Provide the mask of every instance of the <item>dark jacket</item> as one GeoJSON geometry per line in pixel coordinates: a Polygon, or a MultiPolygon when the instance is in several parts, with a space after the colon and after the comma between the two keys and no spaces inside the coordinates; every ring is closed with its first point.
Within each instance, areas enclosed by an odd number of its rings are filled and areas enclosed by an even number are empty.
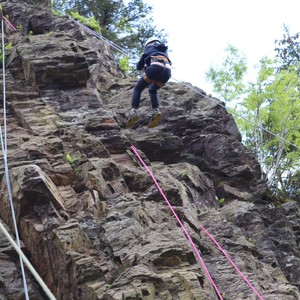
{"type": "Polygon", "coordinates": [[[165,56],[169,61],[171,65],[171,62],[168,56],[167,51],[168,47],[167,46],[163,44],[156,43],[154,44],[149,46],[145,48],[143,53],[139,61],[136,66],[136,67],[138,70],[142,70],[144,68],[145,64],[148,66],[150,65],[151,61],[151,56],[156,56],[160,55],[165,56]]]}

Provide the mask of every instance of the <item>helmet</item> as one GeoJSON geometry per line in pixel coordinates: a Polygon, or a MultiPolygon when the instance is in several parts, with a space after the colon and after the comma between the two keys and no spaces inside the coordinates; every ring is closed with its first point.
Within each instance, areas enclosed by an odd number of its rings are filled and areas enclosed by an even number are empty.
{"type": "Polygon", "coordinates": [[[161,43],[161,41],[156,37],[150,37],[145,43],[144,47],[145,47],[149,44],[155,42],[161,43]]]}

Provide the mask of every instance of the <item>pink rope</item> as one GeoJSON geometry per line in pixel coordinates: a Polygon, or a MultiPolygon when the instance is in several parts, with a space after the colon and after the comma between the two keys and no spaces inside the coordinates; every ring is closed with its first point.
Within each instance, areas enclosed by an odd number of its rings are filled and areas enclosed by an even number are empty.
{"type": "Polygon", "coordinates": [[[208,231],[201,225],[200,226],[200,227],[209,237],[216,245],[219,249],[229,261],[231,264],[233,266],[243,279],[250,287],[253,291],[259,298],[259,299],[264,300],[264,299],[251,283],[249,282],[245,276],[238,268],[226,252],[208,231]]]}
{"type": "Polygon", "coordinates": [[[150,169],[148,167],[138,153],[136,148],[132,145],[131,146],[131,147],[133,151],[138,158],[146,169],[150,175],[164,199],[167,203],[173,214],[180,225],[187,238],[191,245],[201,264],[205,271],[219,298],[219,299],[223,300],[222,296],[221,295],[208,270],[199,252],[191,238],[185,227],[179,218],[177,214],[168,200],[157,181],[150,169]]]}
{"type": "Polygon", "coordinates": [[[13,30],[16,30],[16,28],[9,22],[7,18],[3,16],[3,19],[10,25],[13,30]]]}

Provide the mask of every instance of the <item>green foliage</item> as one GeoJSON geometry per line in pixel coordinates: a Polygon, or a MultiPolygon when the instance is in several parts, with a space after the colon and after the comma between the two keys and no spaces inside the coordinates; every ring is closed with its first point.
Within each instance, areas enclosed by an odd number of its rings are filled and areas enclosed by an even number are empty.
{"type": "MultiPolygon", "coordinates": [[[[7,43],[7,45],[6,43],[4,47],[5,51],[5,54],[8,55],[10,50],[11,50],[13,46],[12,47],[12,43],[7,43]]],[[[2,46],[0,49],[0,59],[1,65],[3,60],[2,46]]]]}
{"type": "Polygon", "coordinates": [[[226,294],[224,293],[221,294],[221,295],[223,299],[223,300],[227,300],[226,294]]]}
{"type": "Polygon", "coordinates": [[[249,244],[254,245],[254,240],[250,237],[246,239],[249,244]]]}
{"type": "Polygon", "coordinates": [[[292,199],[299,201],[300,189],[299,177],[300,173],[300,100],[300,67],[299,50],[300,44],[298,40],[300,33],[292,36],[285,31],[284,38],[279,44],[277,40],[277,59],[263,58],[258,65],[258,74],[256,80],[246,86],[241,82],[245,71],[245,60],[238,55],[237,49],[231,47],[227,48],[228,55],[223,64],[216,69],[211,67],[206,76],[213,82],[214,90],[228,101],[239,98],[236,108],[237,113],[236,122],[242,134],[243,141],[247,147],[253,150],[263,170],[262,179],[266,179],[272,192],[281,199],[292,199]]]}
{"type": "Polygon", "coordinates": [[[268,180],[269,185],[276,194],[286,195],[284,197],[293,197],[289,188],[300,166],[300,151],[289,143],[300,147],[300,115],[299,88],[300,82],[296,71],[291,68],[277,72],[278,68],[278,63],[270,60],[263,60],[257,81],[249,90],[249,94],[244,100],[243,104],[248,109],[243,112],[245,117],[253,122],[253,126],[248,124],[245,128],[245,120],[238,122],[243,130],[247,129],[245,133],[245,141],[246,145],[254,150],[268,180]],[[268,133],[273,132],[275,135],[268,133]]]}
{"type": "Polygon", "coordinates": [[[51,0],[51,5],[54,10],[61,13],[62,12],[67,12],[69,8],[69,11],[71,7],[73,7],[75,1],[66,0],[68,1],[60,0],[51,0]]]}
{"type": "Polygon", "coordinates": [[[122,57],[119,61],[119,66],[120,68],[123,72],[128,73],[130,69],[129,62],[129,58],[126,56],[122,57]]]}
{"type": "Polygon", "coordinates": [[[227,54],[221,66],[211,66],[206,74],[207,80],[213,83],[213,91],[219,94],[225,102],[229,102],[233,100],[237,100],[241,94],[245,91],[245,85],[243,82],[243,78],[247,70],[246,59],[244,55],[240,54],[237,48],[231,45],[230,45],[224,50],[227,54]]]}
{"type": "Polygon", "coordinates": [[[123,0],[65,0],[53,0],[52,5],[53,9],[60,12],[65,13],[75,12],[84,17],[87,18],[93,17],[99,25],[101,29],[101,34],[106,38],[122,47],[124,49],[131,53],[132,56],[136,55],[137,56],[142,52],[145,41],[152,36],[156,36],[164,41],[166,36],[163,30],[158,30],[154,24],[152,13],[152,7],[142,0],[131,0],[127,1],[123,0]]]}
{"type": "Polygon", "coordinates": [[[52,14],[53,14],[60,17],[62,16],[62,13],[61,13],[57,11],[52,8],[51,10],[52,14]]]}
{"type": "Polygon", "coordinates": [[[72,166],[75,164],[78,159],[79,158],[73,158],[69,153],[65,153],[65,155],[64,155],[69,164],[72,166]]]}
{"type": "Polygon", "coordinates": [[[291,35],[287,26],[284,26],[284,30],[283,37],[281,40],[276,40],[275,42],[276,46],[275,50],[277,53],[277,57],[281,59],[281,64],[280,68],[283,69],[287,69],[291,66],[297,66],[298,71],[299,69],[300,57],[300,33],[297,33],[293,35],[291,35]]]}
{"type": "Polygon", "coordinates": [[[21,25],[17,25],[16,28],[17,30],[22,31],[23,30],[23,26],[21,25]]]}
{"type": "Polygon", "coordinates": [[[72,12],[72,10],[69,14],[73,19],[77,20],[81,23],[87,26],[95,31],[99,33],[101,33],[101,29],[99,24],[97,22],[94,17],[89,17],[87,18],[82,16],[77,12],[72,12]]]}
{"type": "Polygon", "coordinates": [[[225,198],[222,198],[218,199],[218,202],[221,207],[225,204],[225,198]]]}

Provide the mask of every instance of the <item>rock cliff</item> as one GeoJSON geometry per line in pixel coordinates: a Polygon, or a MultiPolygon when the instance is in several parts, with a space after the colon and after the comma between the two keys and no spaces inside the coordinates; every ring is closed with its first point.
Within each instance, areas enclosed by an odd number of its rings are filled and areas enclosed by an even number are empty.
{"type": "MultiPolygon", "coordinates": [[[[187,84],[171,82],[160,90],[161,108],[165,117],[159,127],[150,130],[145,125],[151,116],[150,103],[146,90],[143,95],[140,112],[144,116],[136,129],[125,129],[124,124],[130,105],[130,98],[136,79],[126,77],[119,69],[109,45],[87,33],[69,18],[56,16],[49,10],[49,1],[35,0],[10,0],[1,2],[4,13],[18,30],[14,32],[6,25],[6,42],[13,42],[13,48],[6,60],[7,130],[8,165],[17,220],[23,250],[56,297],[61,300],[198,299],[218,299],[184,234],[152,179],[132,151],[131,145],[135,146],[155,176],[165,194],[192,238],[224,299],[258,299],[253,292],[202,230],[202,225],[211,233],[226,251],[241,271],[266,300],[300,300],[300,227],[299,208],[295,202],[280,203],[272,196],[263,180],[260,167],[254,156],[241,142],[241,137],[233,118],[221,104],[220,100],[210,97],[202,90],[187,84]]],[[[25,299],[17,254],[0,232],[0,300],[25,299]]],[[[1,173],[0,217],[13,234],[7,187],[2,163],[1,173]]],[[[28,271],[26,272],[30,299],[48,299],[28,271]]]]}

